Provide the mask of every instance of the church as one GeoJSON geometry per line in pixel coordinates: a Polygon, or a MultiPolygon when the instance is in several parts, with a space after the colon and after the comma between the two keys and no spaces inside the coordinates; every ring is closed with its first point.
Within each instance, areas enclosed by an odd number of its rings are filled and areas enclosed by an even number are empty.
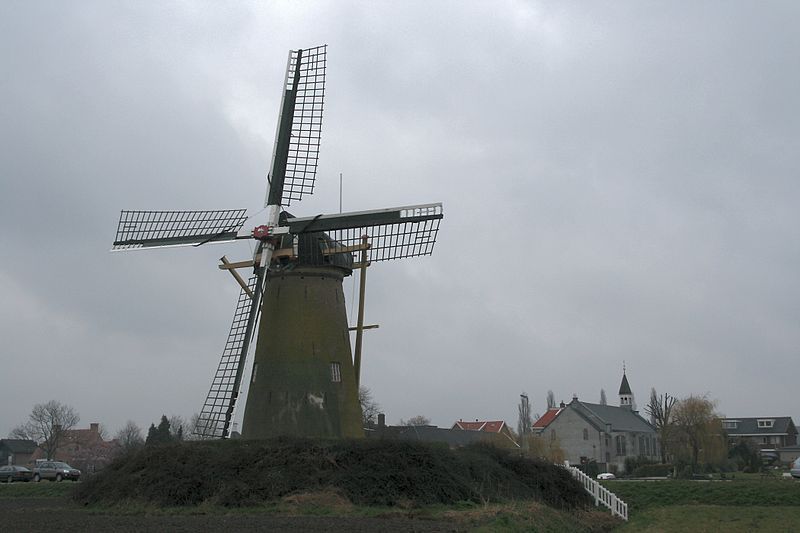
{"type": "Polygon", "coordinates": [[[602,470],[624,472],[625,460],[630,457],[645,458],[655,461],[660,460],[658,435],[655,429],[635,408],[635,400],[624,370],[619,390],[619,406],[605,405],[580,401],[576,394],[568,404],[562,403],[557,407],[549,409],[542,417],[533,424],[533,429],[540,437],[556,442],[564,452],[565,459],[574,464],[596,460],[602,470]]]}

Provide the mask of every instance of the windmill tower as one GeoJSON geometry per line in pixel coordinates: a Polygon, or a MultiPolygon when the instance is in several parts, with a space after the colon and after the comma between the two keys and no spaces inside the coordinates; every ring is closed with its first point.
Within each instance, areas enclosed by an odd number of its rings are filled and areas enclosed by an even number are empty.
{"type": "MultiPolygon", "coordinates": [[[[238,409],[245,404],[241,435],[246,438],[262,438],[280,435],[351,437],[363,435],[358,394],[360,352],[352,359],[342,280],[357,268],[363,269],[374,262],[432,254],[443,212],[440,203],[296,218],[283,209],[313,192],[319,151],[325,83],[327,46],[290,51],[271,166],[264,219],[245,228],[248,217],[245,210],[181,211],[122,211],[112,251],[200,245],[246,239],[256,241],[252,259],[232,263],[222,256],[220,268],[231,272],[241,289],[228,338],[195,431],[203,438],[230,437],[238,409]],[[251,272],[247,281],[238,272],[241,268],[251,272]],[[251,366],[247,355],[255,344],[251,366]]],[[[361,310],[356,343],[360,345],[363,323],[361,310]]]]}

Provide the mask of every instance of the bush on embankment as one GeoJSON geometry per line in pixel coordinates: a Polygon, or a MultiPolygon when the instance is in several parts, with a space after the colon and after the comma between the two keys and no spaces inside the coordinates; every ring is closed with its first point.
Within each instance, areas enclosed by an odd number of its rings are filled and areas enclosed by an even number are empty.
{"type": "Polygon", "coordinates": [[[283,438],[266,441],[236,440],[187,442],[148,447],[118,459],[101,472],[77,487],[75,498],[85,504],[135,502],[165,506],[197,505],[203,503],[234,507],[276,501],[288,495],[329,490],[335,490],[357,505],[393,506],[398,505],[451,504],[461,501],[491,502],[533,499],[564,510],[590,505],[590,499],[582,487],[562,468],[540,461],[528,459],[488,446],[474,446],[456,450],[437,445],[399,441],[353,440],[327,441],[283,438]]]}

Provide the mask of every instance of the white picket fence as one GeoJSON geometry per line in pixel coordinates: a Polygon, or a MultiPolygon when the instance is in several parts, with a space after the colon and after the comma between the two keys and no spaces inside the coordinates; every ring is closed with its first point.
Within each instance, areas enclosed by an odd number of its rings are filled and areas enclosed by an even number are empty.
{"type": "Polygon", "coordinates": [[[574,478],[580,482],[583,486],[593,497],[596,505],[602,504],[611,510],[612,514],[618,516],[627,522],[628,518],[628,507],[626,503],[595,480],[585,474],[576,467],[570,466],[568,464],[563,465],[571,474],[574,478]]]}

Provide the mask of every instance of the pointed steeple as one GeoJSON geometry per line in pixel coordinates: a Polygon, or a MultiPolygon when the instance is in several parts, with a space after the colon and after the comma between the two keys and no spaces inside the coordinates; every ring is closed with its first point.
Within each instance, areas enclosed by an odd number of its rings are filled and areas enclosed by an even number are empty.
{"type": "Polygon", "coordinates": [[[630,386],[625,373],[623,373],[623,375],[621,383],[619,390],[619,395],[631,395],[632,393],[630,386]]]}
{"type": "Polygon", "coordinates": [[[623,361],[623,374],[621,384],[619,390],[620,407],[621,407],[633,410],[634,401],[633,396],[629,383],[627,379],[625,365],[623,361]]]}

